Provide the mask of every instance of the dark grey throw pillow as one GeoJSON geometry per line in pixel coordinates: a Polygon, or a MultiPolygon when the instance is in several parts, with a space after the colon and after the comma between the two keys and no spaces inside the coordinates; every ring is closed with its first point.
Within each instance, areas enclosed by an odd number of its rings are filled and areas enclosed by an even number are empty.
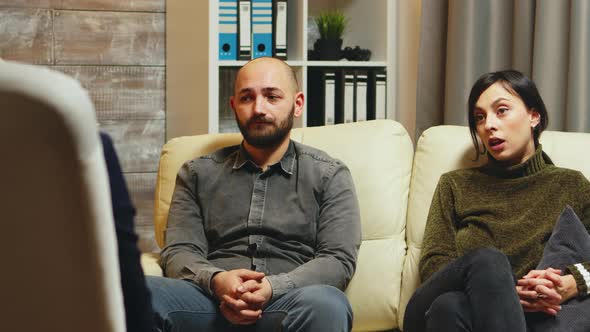
{"type": "Polygon", "coordinates": [[[545,246],[542,259],[537,266],[537,269],[544,269],[551,267],[564,270],[567,265],[590,261],[590,236],[582,223],[574,211],[570,206],[566,206],[556,223],[552,234],[545,246]]]}
{"type": "MultiPolygon", "coordinates": [[[[570,206],[566,206],[565,210],[561,214],[555,226],[552,234],[545,246],[543,256],[536,269],[545,269],[549,267],[560,269],[565,273],[565,267],[572,264],[590,261],[590,236],[585,227],[579,219],[574,211],[570,206]]],[[[590,300],[574,298],[563,304],[562,309],[556,317],[540,313],[527,314],[527,324],[531,331],[540,332],[586,332],[590,331],[590,300]]]]}

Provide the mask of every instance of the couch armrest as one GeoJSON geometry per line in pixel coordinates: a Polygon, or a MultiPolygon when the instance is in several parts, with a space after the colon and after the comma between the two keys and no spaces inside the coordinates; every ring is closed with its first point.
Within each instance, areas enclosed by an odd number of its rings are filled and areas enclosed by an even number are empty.
{"type": "Polygon", "coordinates": [[[140,262],[143,269],[145,275],[159,276],[163,276],[163,272],[161,268],[157,262],[160,254],[152,253],[143,253],[141,255],[140,262]]]}

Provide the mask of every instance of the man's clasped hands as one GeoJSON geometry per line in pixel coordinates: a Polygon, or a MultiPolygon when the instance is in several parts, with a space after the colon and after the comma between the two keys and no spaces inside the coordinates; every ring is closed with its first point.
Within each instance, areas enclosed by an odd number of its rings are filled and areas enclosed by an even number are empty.
{"type": "Polygon", "coordinates": [[[216,273],[211,280],[211,289],[220,301],[220,310],[224,317],[233,324],[246,325],[252,324],[262,317],[262,310],[272,297],[272,288],[264,273],[243,269],[232,270],[216,273]]]}

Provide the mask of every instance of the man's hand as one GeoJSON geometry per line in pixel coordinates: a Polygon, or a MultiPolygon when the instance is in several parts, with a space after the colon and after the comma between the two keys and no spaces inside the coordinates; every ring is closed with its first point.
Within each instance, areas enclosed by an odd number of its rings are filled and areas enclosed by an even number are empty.
{"type": "Polygon", "coordinates": [[[211,289],[219,300],[223,300],[223,295],[229,295],[230,297],[237,298],[242,294],[238,292],[238,287],[242,286],[243,283],[249,280],[261,281],[264,277],[264,273],[253,271],[246,269],[240,269],[236,270],[224,271],[215,274],[211,281],[211,289]]]}
{"type": "Polygon", "coordinates": [[[223,296],[223,301],[229,304],[233,308],[237,310],[250,309],[263,309],[270,300],[272,296],[272,289],[270,284],[266,278],[263,278],[260,282],[253,280],[246,281],[238,290],[240,294],[238,298],[232,298],[228,296],[223,296]]]}
{"type": "Polygon", "coordinates": [[[272,296],[272,289],[270,284],[265,277],[261,282],[254,280],[249,280],[245,282],[238,288],[238,292],[241,294],[238,299],[233,298],[224,294],[221,310],[226,318],[235,324],[251,324],[261,317],[262,310],[270,300],[272,296]]]}
{"type": "Polygon", "coordinates": [[[220,309],[225,318],[232,323],[244,325],[254,323],[259,319],[262,312],[260,308],[251,308],[247,305],[245,306],[235,307],[228,304],[226,299],[238,300],[245,293],[249,292],[244,283],[250,285],[260,283],[264,277],[264,273],[243,269],[219,272],[211,279],[211,286],[212,290],[216,296],[221,301],[220,309]]]}

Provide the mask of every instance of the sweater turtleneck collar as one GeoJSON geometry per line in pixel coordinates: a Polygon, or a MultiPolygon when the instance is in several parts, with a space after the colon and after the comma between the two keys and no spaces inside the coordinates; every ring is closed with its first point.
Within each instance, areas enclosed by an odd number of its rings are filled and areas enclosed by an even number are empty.
{"type": "Polygon", "coordinates": [[[496,160],[488,153],[488,163],[481,168],[487,173],[505,178],[517,178],[532,175],[540,172],[553,163],[549,156],[543,152],[541,144],[538,145],[535,152],[529,159],[522,163],[508,167],[504,166],[496,160]]]}

